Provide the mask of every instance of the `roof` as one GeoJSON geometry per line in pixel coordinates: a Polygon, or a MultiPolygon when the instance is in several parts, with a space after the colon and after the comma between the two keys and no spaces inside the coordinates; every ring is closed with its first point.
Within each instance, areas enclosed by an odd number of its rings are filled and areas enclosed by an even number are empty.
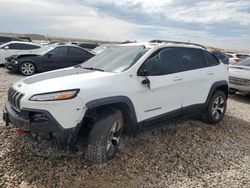
{"type": "Polygon", "coordinates": [[[30,42],[18,41],[9,41],[11,42],[4,43],[1,45],[6,45],[14,43],[23,44],[29,44],[33,45],[40,46],[40,45],[30,42]]]}
{"type": "Polygon", "coordinates": [[[187,42],[176,41],[166,40],[152,40],[149,42],[158,43],[165,43],[180,44],[189,45],[198,46],[205,49],[207,48],[199,44],[187,42]]]}
{"type": "Polygon", "coordinates": [[[180,42],[171,41],[163,42],[153,42],[149,41],[151,42],[139,42],[133,43],[121,44],[118,46],[145,46],[147,48],[164,47],[185,47],[201,49],[207,49],[201,45],[196,44],[192,43],[180,42]]]}

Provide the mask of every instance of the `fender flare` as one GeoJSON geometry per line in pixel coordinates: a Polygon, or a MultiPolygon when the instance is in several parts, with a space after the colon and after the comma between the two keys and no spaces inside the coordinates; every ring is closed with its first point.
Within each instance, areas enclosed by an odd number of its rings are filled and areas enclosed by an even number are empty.
{"type": "Polygon", "coordinates": [[[131,126],[133,134],[135,135],[137,131],[137,118],[134,106],[131,100],[126,96],[114,96],[110,97],[107,97],[93,100],[86,103],[86,107],[91,110],[92,109],[103,106],[108,105],[116,104],[121,103],[119,104],[124,104],[128,107],[129,113],[129,114],[131,121],[132,125],[131,126]]]}
{"type": "MultiPolygon", "coordinates": [[[[209,104],[210,101],[216,89],[221,86],[226,86],[228,89],[229,87],[228,81],[224,80],[221,80],[223,81],[219,81],[214,83],[213,84],[210,89],[209,93],[204,106],[204,110],[206,109],[209,104]]],[[[226,97],[228,97],[227,95],[226,97]]]]}

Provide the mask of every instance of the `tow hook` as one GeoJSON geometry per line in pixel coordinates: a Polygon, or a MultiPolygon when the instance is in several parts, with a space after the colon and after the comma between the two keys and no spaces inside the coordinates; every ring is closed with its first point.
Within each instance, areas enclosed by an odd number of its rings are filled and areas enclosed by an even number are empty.
{"type": "Polygon", "coordinates": [[[20,130],[16,130],[16,136],[19,137],[24,136],[28,133],[26,131],[20,130]]]}

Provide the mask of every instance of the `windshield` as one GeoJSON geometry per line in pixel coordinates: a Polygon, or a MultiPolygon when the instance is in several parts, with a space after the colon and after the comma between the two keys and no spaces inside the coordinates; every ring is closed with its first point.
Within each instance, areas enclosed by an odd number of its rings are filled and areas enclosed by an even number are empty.
{"type": "Polygon", "coordinates": [[[148,49],[143,46],[118,46],[107,49],[101,53],[98,54],[92,58],[80,65],[84,68],[89,68],[102,70],[106,72],[122,72],[128,69],[138,61],[149,49],[148,49]]]}
{"type": "Polygon", "coordinates": [[[98,53],[108,48],[105,46],[100,46],[92,50],[94,53],[98,53]]]}
{"type": "Polygon", "coordinates": [[[235,64],[235,65],[246,66],[250,66],[250,58],[246,58],[248,59],[245,59],[241,61],[240,62],[235,64]]]}

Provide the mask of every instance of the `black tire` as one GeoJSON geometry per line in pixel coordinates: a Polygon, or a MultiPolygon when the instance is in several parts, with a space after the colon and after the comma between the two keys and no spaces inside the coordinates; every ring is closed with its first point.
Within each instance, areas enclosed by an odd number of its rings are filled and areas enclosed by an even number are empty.
{"type": "Polygon", "coordinates": [[[33,75],[36,71],[36,67],[35,67],[34,63],[27,61],[23,62],[22,62],[19,67],[19,73],[25,76],[29,76],[33,75]]]}
{"type": "Polygon", "coordinates": [[[225,114],[227,105],[227,99],[225,93],[222,91],[216,91],[210,100],[210,101],[206,110],[203,115],[203,121],[209,124],[216,124],[220,123],[220,122],[223,118],[225,114]]]}
{"type": "Polygon", "coordinates": [[[105,110],[98,114],[97,120],[95,122],[90,132],[88,139],[88,143],[86,153],[86,159],[92,163],[99,164],[104,163],[114,158],[118,150],[119,143],[120,137],[122,133],[124,121],[123,120],[123,116],[121,111],[114,109],[105,109],[105,110]],[[116,133],[116,130],[114,130],[114,126],[118,128],[116,133]]]}

